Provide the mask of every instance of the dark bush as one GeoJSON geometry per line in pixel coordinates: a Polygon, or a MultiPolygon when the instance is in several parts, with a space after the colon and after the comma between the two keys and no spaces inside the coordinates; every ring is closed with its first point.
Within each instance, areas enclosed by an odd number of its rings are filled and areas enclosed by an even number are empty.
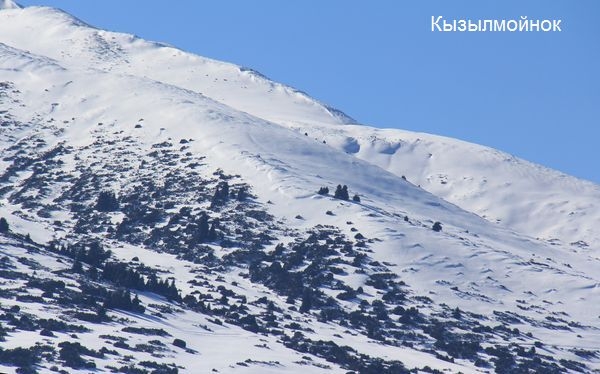
{"type": "Polygon", "coordinates": [[[7,233],[9,230],[9,225],[7,221],[4,217],[1,217],[0,220],[0,233],[7,233]]]}
{"type": "Polygon", "coordinates": [[[17,366],[21,368],[27,368],[34,365],[38,363],[40,359],[34,347],[26,349],[19,347],[12,349],[4,350],[0,348],[0,363],[7,365],[13,365],[17,366]]]}
{"type": "Polygon", "coordinates": [[[119,203],[113,191],[102,191],[99,195],[97,201],[96,206],[96,210],[106,212],[115,211],[119,209],[119,203]]]}
{"type": "Polygon", "coordinates": [[[185,341],[181,339],[177,338],[175,338],[172,344],[177,347],[184,349],[185,349],[187,345],[185,341]]]}
{"type": "Polygon", "coordinates": [[[349,199],[348,187],[345,185],[344,186],[338,185],[334,194],[334,198],[348,201],[349,199]]]}
{"type": "Polygon", "coordinates": [[[97,367],[93,361],[87,361],[82,358],[81,355],[86,355],[96,357],[101,357],[102,355],[96,352],[90,350],[84,347],[79,343],[73,343],[65,341],[59,344],[60,349],[59,354],[60,359],[64,361],[66,366],[76,369],[94,369],[97,367]]]}
{"type": "Polygon", "coordinates": [[[123,328],[122,331],[137,334],[149,336],[169,336],[170,334],[164,330],[162,329],[153,328],[133,327],[130,326],[123,328]]]}
{"type": "Polygon", "coordinates": [[[42,336],[51,337],[55,337],[55,334],[50,330],[46,329],[42,329],[40,332],[41,337],[42,336]]]}
{"type": "Polygon", "coordinates": [[[109,309],[120,309],[124,310],[144,314],[145,308],[141,303],[137,295],[135,295],[132,299],[130,291],[128,289],[124,290],[117,290],[113,292],[109,292],[105,297],[103,307],[109,309]]]}

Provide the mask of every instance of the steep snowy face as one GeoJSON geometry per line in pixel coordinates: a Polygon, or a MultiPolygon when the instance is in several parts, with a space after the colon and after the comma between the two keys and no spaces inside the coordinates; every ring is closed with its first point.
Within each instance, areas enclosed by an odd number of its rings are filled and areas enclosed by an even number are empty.
{"type": "MultiPolygon", "coordinates": [[[[600,369],[600,329],[597,310],[581,306],[599,304],[598,256],[580,248],[536,240],[510,228],[490,222],[416,186],[438,168],[451,170],[439,184],[473,196],[485,190],[489,169],[498,173],[503,154],[465,143],[431,136],[351,125],[346,117],[298,92],[246,70],[126,35],[97,30],[62,12],[44,7],[0,11],[0,216],[7,218],[10,229],[0,231],[0,310],[2,349],[27,348],[32,361],[45,371],[54,365],[75,369],[96,367],[99,372],[155,369],[159,372],[316,372],[405,373],[408,369],[458,372],[521,371],[543,372],[600,369]],[[476,184],[459,185],[458,177],[472,176],[476,184]]],[[[518,160],[507,164],[506,177],[549,175],[548,184],[560,176],[518,160]]],[[[19,350],[1,354],[0,372],[11,364],[32,365],[8,358],[19,350]]],[[[493,202],[500,188],[488,189],[493,202]]],[[[531,199],[515,193],[514,199],[531,199]]]]}

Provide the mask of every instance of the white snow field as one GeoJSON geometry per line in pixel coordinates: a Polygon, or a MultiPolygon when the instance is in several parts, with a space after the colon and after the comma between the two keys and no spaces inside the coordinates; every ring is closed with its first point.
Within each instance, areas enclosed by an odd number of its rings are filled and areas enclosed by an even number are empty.
{"type": "MultiPolygon", "coordinates": [[[[315,349],[291,347],[287,338],[299,329],[309,341],[330,341],[386,363],[385,372],[402,372],[388,363],[400,361],[407,370],[454,372],[526,372],[526,366],[549,372],[600,370],[600,186],[528,162],[493,149],[435,135],[364,126],[299,91],[270,80],[252,70],[194,55],[164,44],[145,41],[135,36],[96,29],[57,9],[42,7],[21,8],[9,0],[0,4],[0,215],[9,221],[11,234],[0,234],[0,254],[9,270],[0,280],[0,309],[0,347],[5,350],[42,344],[56,349],[33,367],[41,373],[65,366],[66,358],[57,354],[61,341],[76,342],[98,351],[105,346],[114,351],[93,359],[97,372],[109,372],[151,361],[188,373],[377,372],[374,362],[354,367],[347,359],[315,349]],[[56,332],[54,337],[40,336],[39,328],[22,328],[6,317],[9,312],[45,318],[65,318],[62,305],[31,285],[31,277],[64,281],[72,291],[84,293],[87,282],[101,282],[70,271],[73,259],[46,248],[49,242],[74,243],[82,238],[100,240],[116,260],[129,263],[133,258],[175,282],[182,295],[209,295],[214,310],[226,287],[245,300],[238,303],[262,320],[273,315],[280,331],[253,331],[231,315],[195,309],[148,291],[136,292],[147,311],[143,314],[109,307],[110,321],[99,323],[65,320],[88,327],[86,332],[56,332]],[[276,270],[277,244],[291,244],[316,228],[336,230],[371,261],[362,268],[341,262],[324,285],[314,286],[347,313],[376,310],[381,299],[397,324],[388,326],[395,336],[374,333],[368,328],[324,317],[317,307],[304,312],[301,300],[292,300],[268,280],[256,280],[250,263],[230,264],[231,258],[269,225],[262,262],[276,270]],[[83,216],[101,190],[117,191],[122,207],[149,182],[158,189],[179,188],[172,196],[155,193],[153,207],[163,218],[141,224],[136,236],[119,231],[133,220],[126,209],[83,216]],[[224,241],[212,240],[200,245],[177,239],[169,243],[166,236],[182,234],[187,229],[172,218],[185,207],[220,222],[224,241]],[[436,333],[434,320],[451,323],[446,312],[458,309],[465,314],[446,333],[479,334],[479,349],[474,355],[454,354],[446,344],[451,338],[436,333]],[[231,202],[219,209],[201,197],[205,189],[217,189],[221,169],[232,187],[247,185],[252,194],[250,206],[231,202]],[[372,281],[375,274],[393,274],[408,294],[400,312],[385,295],[387,288],[372,281]],[[339,183],[361,197],[358,203],[316,193],[321,186],[333,190],[339,183]],[[199,247],[213,252],[219,268],[185,255],[199,247]],[[169,334],[149,337],[122,330],[128,326],[162,329],[169,334]],[[504,347],[515,356],[513,366],[504,367],[496,347],[504,347]],[[407,322],[401,318],[411,306],[418,309],[422,322],[407,322]],[[358,296],[341,298],[342,289],[359,289],[358,296]],[[173,338],[184,339],[187,349],[172,346],[173,338]],[[156,351],[144,351],[143,345],[154,339],[156,351]],[[437,220],[444,226],[439,233],[430,229],[437,220]],[[197,178],[208,181],[206,185],[195,185],[197,178]],[[274,218],[260,219],[259,210],[274,218]],[[164,238],[152,236],[161,228],[164,238]]],[[[17,372],[17,365],[3,362],[0,350],[0,372],[17,372]]],[[[308,260],[296,269],[303,272],[312,265],[308,260]]],[[[66,365],[68,371],[92,369],[66,365]]],[[[146,364],[146,371],[163,372],[146,364]]],[[[317,243],[333,244],[322,237],[317,243]]]]}

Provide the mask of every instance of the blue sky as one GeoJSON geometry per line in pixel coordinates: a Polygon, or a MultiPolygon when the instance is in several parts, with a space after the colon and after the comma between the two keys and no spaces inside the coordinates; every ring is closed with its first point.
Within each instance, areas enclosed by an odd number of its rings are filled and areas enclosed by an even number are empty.
{"type": "Polygon", "coordinates": [[[570,174],[600,183],[600,145],[600,1],[595,0],[507,0],[503,1],[459,0],[420,1],[286,0],[137,1],[113,0],[92,1],[70,0],[21,0],[21,5],[46,5],[60,8],[97,27],[136,34],[146,39],[165,42],[198,54],[250,67],[274,79],[302,90],[314,97],[342,110],[362,123],[380,127],[393,127],[444,135],[494,147],[570,174]],[[521,16],[537,19],[562,19],[562,33],[431,33],[430,21],[433,15],[463,19],[517,19],[521,16]]]}

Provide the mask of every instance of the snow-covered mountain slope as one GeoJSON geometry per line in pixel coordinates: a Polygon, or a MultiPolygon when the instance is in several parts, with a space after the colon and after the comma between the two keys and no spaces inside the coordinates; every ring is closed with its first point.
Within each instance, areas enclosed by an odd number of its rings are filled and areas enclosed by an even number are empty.
{"type": "Polygon", "coordinates": [[[57,60],[66,66],[83,66],[147,78],[197,92],[238,110],[309,135],[399,176],[403,176],[427,190],[467,210],[533,237],[578,247],[594,247],[600,240],[600,231],[599,186],[525,161],[492,149],[433,135],[389,129],[384,130],[363,126],[352,126],[353,120],[341,112],[323,105],[301,92],[271,81],[251,70],[193,55],[165,45],[147,42],[133,36],[94,29],[69,15],[46,8],[28,8],[4,13],[0,27],[5,43],[57,60]],[[16,16],[24,12],[27,16],[16,16]]]}
{"type": "MultiPolygon", "coordinates": [[[[507,226],[490,222],[416,186],[417,171],[446,167],[456,174],[465,172],[451,161],[479,153],[481,148],[450,140],[352,125],[350,119],[298,92],[240,68],[125,35],[94,29],[61,11],[36,7],[0,11],[0,216],[8,219],[9,230],[0,230],[0,341],[0,370],[51,370],[53,366],[84,370],[146,372],[317,372],[402,373],[408,370],[464,372],[589,371],[600,369],[598,291],[600,258],[591,251],[535,240],[530,230],[547,230],[545,220],[507,226]],[[331,193],[317,194],[320,187],[334,188],[345,184],[361,201],[333,198],[331,193]],[[401,160],[416,160],[405,172],[397,163],[401,160]],[[431,230],[437,220],[443,229],[431,230]]],[[[553,174],[520,161],[503,175],[519,188],[513,169],[529,176],[553,174]]],[[[475,181],[497,166],[493,159],[468,171],[475,181]]],[[[484,189],[490,201],[501,203],[494,189],[484,189]]],[[[498,212],[515,215],[520,207],[516,204],[498,212]]]]}
{"type": "Polygon", "coordinates": [[[147,42],[133,36],[94,29],[66,14],[45,7],[4,12],[0,29],[6,44],[16,43],[19,48],[55,59],[68,66],[85,66],[148,78],[197,92],[236,109],[309,135],[385,169],[399,176],[404,176],[429,191],[493,222],[498,222],[532,237],[579,247],[595,246],[599,241],[600,210],[598,206],[600,191],[598,186],[519,159],[492,149],[437,136],[389,129],[385,130],[361,126],[337,126],[354,122],[349,117],[312,99],[301,92],[271,81],[251,70],[193,55],[165,45],[147,42]],[[16,16],[24,12],[27,16],[16,16]]]}
{"type": "Polygon", "coordinates": [[[317,102],[302,92],[271,81],[250,69],[190,54],[164,44],[148,42],[131,35],[95,29],[65,13],[48,8],[33,7],[22,10],[10,11],[3,14],[1,30],[3,41],[7,44],[15,43],[18,48],[53,58],[68,66],[84,66],[148,78],[193,90],[242,111],[273,122],[297,119],[299,114],[308,122],[349,123],[353,121],[342,113],[317,102]],[[28,36],[20,30],[29,30],[28,36]]]}
{"type": "Polygon", "coordinates": [[[598,254],[600,239],[600,186],[518,158],[506,153],[490,148],[449,138],[423,133],[416,133],[393,129],[380,129],[351,125],[334,129],[317,126],[308,129],[306,125],[297,125],[296,129],[325,140],[334,148],[345,151],[417,184],[430,192],[479,215],[491,221],[553,244],[561,244],[577,249],[586,249],[598,254]]]}

